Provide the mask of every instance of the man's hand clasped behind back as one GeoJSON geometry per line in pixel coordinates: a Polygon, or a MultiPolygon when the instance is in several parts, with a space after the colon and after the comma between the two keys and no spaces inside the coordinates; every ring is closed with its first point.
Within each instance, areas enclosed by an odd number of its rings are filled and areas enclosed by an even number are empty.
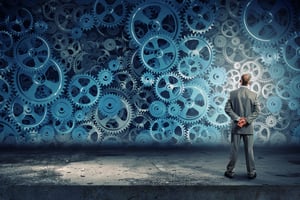
{"type": "Polygon", "coordinates": [[[247,124],[247,122],[246,118],[242,117],[241,117],[238,122],[237,125],[241,128],[247,124]]]}

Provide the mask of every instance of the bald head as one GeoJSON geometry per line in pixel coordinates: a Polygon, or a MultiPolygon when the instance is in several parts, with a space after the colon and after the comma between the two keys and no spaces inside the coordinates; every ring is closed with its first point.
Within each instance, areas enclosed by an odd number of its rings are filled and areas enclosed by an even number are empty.
{"type": "Polygon", "coordinates": [[[251,74],[246,73],[248,74],[243,74],[241,77],[241,84],[246,86],[250,83],[251,75],[251,74]]]}

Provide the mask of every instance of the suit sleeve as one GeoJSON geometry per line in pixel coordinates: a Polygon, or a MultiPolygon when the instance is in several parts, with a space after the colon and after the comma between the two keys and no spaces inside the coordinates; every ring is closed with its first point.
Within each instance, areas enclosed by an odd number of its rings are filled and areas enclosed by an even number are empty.
{"type": "Polygon", "coordinates": [[[258,99],[258,97],[256,94],[255,100],[253,106],[253,111],[251,115],[246,117],[247,123],[250,124],[257,118],[260,112],[260,107],[258,99]]]}
{"type": "Polygon", "coordinates": [[[234,121],[238,121],[240,117],[239,115],[238,115],[233,111],[232,106],[231,99],[229,98],[225,105],[225,111],[230,118],[234,121]]]}

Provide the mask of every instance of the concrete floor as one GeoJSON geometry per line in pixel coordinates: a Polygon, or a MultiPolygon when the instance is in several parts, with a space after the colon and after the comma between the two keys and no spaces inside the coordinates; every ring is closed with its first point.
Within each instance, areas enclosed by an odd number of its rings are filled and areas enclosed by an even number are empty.
{"type": "MultiPolygon", "coordinates": [[[[49,188],[56,186],[67,187],[72,186],[76,187],[80,186],[101,187],[115,187],[119,188],[128,186],[132,187],[147,186],[151,188],[151,186],[170,187],[178,186],[176,190],[180,187],[191,187],[196,186],[198,192],[203,188],[229,188],[250,186],[256,188],[260,188],[264,187],[276,192],[278,187],[282,190],[287,191],[293,198],[300,199],[300,147],[280,148],[269,148],[265,147],[255,148],[256,165],[258,176],[255,180],[249,180],[246,175],[246,169],[242,146],[240,150],[240,156],[236,168],[236,175],[234,179],[225,178],[223,174],[228,161],[229,147],[208,147],[206,148],[176,149],[107,149],[42,150],[40,149],[22,150],[14,150],[2,149],[0,156],[0,200],[5,199],[6,195],[17,195],[10,192],[13,188],[23,191],[27,186],[49,188]]],[[[20,199],[24,200],[24,196],[20,199]]],[[[13,190],[17,193],[16,189],[13,190]]]]}

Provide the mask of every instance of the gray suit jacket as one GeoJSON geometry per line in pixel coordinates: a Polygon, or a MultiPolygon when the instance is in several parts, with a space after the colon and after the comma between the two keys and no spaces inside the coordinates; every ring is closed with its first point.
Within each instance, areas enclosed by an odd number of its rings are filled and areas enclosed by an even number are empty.
{"type": "Polygon", "coordinates": [[[240,88],[231,92],[230,91],[230,96],[225,106],[225,112],[229,115],[233,122],[232,125],[232,133],[235,134],[253,134],[254,130],[254,127],[252,122],[258,117],[260,110],[260,108],[258,100],[258,95],[254,92],[245,87],[240,87],[240,88]],[[240,117],[245,117],[247,121],[247,124],[243,127],[241,128],[237,126],[237,123],[240,117]]]}

